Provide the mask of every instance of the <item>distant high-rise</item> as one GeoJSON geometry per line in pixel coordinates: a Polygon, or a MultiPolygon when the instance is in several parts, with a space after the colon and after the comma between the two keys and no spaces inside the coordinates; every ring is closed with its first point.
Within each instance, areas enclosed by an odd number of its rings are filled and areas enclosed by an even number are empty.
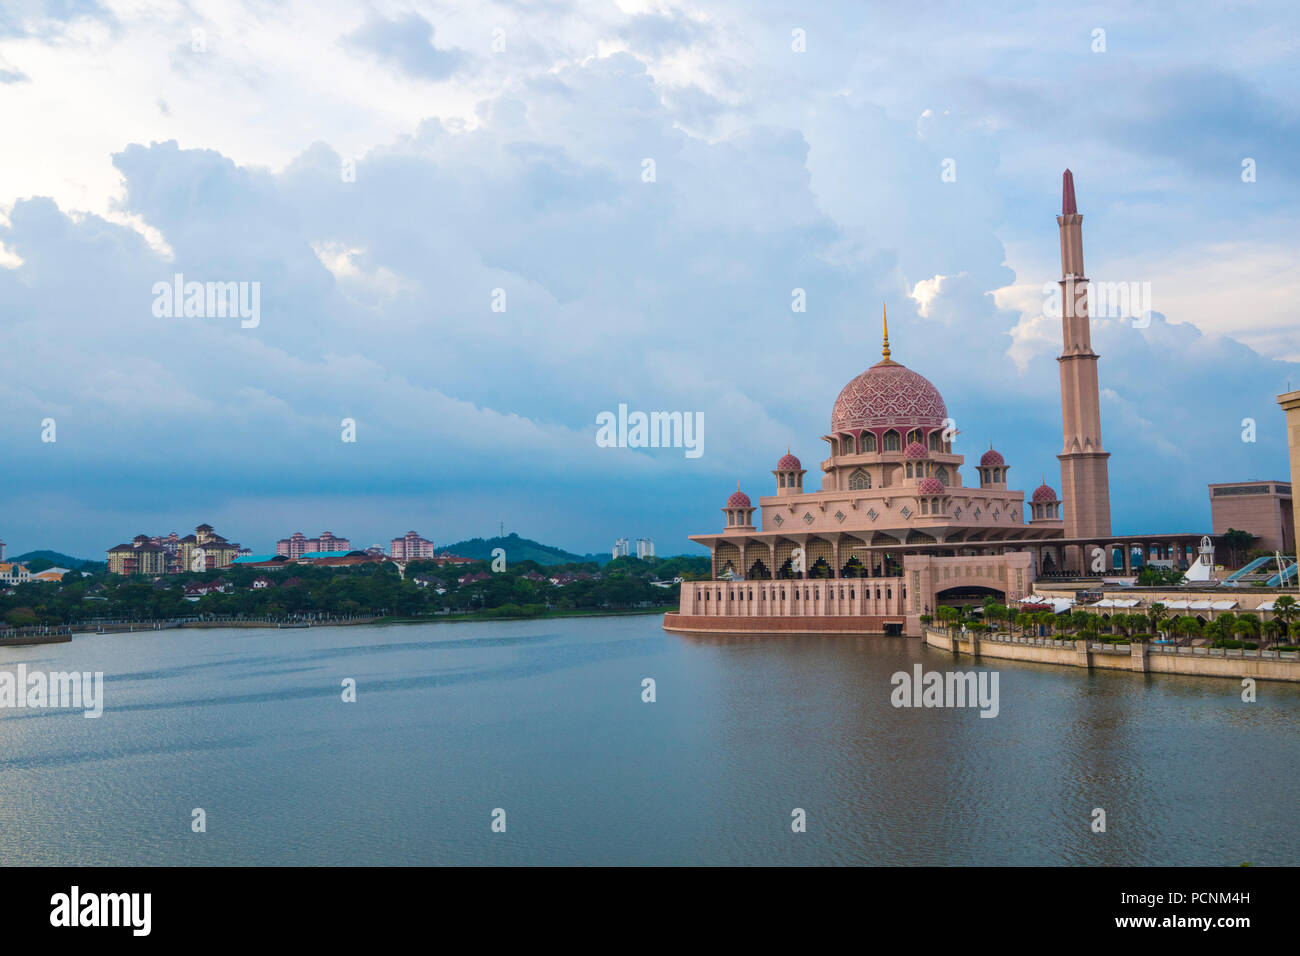
{"type": "Polygon", "coordinates": [[[654,544],[650,538],[639,538],[636,542],[636,556],[640,559],[646,559],[655,557],[654,544]]]}
{"type": "Polygon", "coordinates": [[[295,560],[304,554],[337,551],[352,551],[349,539],[336,537],[330,531],[323,531],[318,538],[308,538],[301,532],[297,532],[288,538],[278,540],[276,553],[295,560]]]}
{"type": "Polygon", "coordinates": [[[612,550],[612,558],[627,557],[630,553],[630,541],[625,537],[621,537],[616,540],[612,550]]]}
{"type": "Polygon", "coordinates": [[[424,538],[414,531],[409,531],[404,536],[392,539],[390,545],[390,556],[395,559],[402,560],[429,559],[435,555],[434,542],[424,538]]]}

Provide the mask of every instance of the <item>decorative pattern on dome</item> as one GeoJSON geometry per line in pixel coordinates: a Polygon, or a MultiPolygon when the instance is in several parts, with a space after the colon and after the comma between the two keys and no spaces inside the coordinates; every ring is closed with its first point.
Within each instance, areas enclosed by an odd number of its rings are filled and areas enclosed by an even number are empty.
{"type": "Polygon", "coordinates": [[[1033,492],[1032,501],[1036,503],[1053,502],[1057,501],[1057,493],[1045,483],[1033,492]]]}
{"type": "Polygon", "coordinates": [[[937,389],[921,375],[897,363],[889,362],[873,366],[849,382],[840,393],[835,403],[832,416],[832,432],[839,432],[870,428],[927,426],[941,427],[947,417],[946,406],[937,389]]]}
{"type": "Polygon", "coordinates": [[[781,471],[802,470],[801,462],[798,458],[788,452],[779,460],[776,470],[781,471]]]}
{"type": "Polygon", "coordinates": [[[752,507],[751,502],[747,495],[738,490],[729,497],[726,507],[732,509],[752,507]]]}
{"type": "Polygon", "coordinates": [[[928,458],[928,450],[924,445],[918,442],[913,442],[905,448],[904,457],[908,459],[923,459],[928,458]]]}
{"type": "Polygon", "coordinates": [[[925,495],[942,495],[948,493],[942,482],[933,477],[929,477],[922,480],[917,487],[918,493],[925,495]]]}
{"type": "Polygon", "coordinates": [[[980,460],[980,467],[996,467],[1005,466],[1005,461],[1002,455],[991,447],[990,450],[984,453],[980,460]]]}

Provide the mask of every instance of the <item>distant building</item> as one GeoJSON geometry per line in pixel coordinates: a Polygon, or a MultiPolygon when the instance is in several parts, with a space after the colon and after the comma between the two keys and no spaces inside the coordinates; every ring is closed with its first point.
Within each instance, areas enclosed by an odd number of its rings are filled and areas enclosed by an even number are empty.
{"type": "Polygon", "coordinates": [[[6,546],[4,542],[0,539],[0,562],[4,562],[6,555],[6,546]]]}
{"type": "Polygon", "coordinates": [[[23,564],[0,562],[0,583],[9,585],[25,583],[31,580],[32,574],[23,564]]]}
{"type": "Polygon", "coordinates": [[[179,541],[179,571],[200,571],[229,566],[239,554],[241,549],[239,544],[230,542],[214,532],[212,525],[202,524],[195,529],[194,535],[187,535],[179,541]]]}
{"type": "Polygon", "coordinates": [[[347,552],[353,549],[349,539],[337,537],[328,531],[323,531],[318,538],[308,538],[301,532],[296,532],[288,538],[279,540],[277,544],[277,553],[295,560],[306,553],[313,553],[339,551],[347,552]]]}
{"type": "Polygon", "coordinates": [[[50,582],[61,582],[64,576],[71,573],[71,569],[63,568],[53,567],[36,573],[31,576],[31,580],[35,581],[50,582]]]}
{"type": "Polygon", "coordinates": [[[639,538],[636,542],[636,556],[640,559],[645,559],[654,558],[655,555],[654,544],[652,540],[648,538],[639,538]]]}
{"type": "Polygon", "coordinates": [[[431,559],[434,555],[434,542],[424,538],[414,531],[409,531],[404,536],[392,539],[389,553],[392,558],[399,560],[431,559]]]}
{"type": "Polygon", "coordinates": [[[630,553],[630,547],[629,540],[625,537],[621,537],[616,540],[612,550],[612,557],[615,559],[628,556],[630,553]]]}
{"type": "Polygon", "coordinates": [[[199,571],[228,566],[240,552],[240,546],[216,534],[210,525],[202,524],[195,529],[195,533],[181,538],[174,532],[165,537],[154,537],[144,534],[137,534],[129,544],[120,544],[107,551],[108,571],[117,574],[144,574],[157,575],[187,571],[199,571]]]}
{"type": "Polygon", "coordinates": [[[136,574],[162,575],[168,572],[166,551],[159,545],[153,544],[149,536],[142,534],[135,536],[130,544],[119,544],[107,552],[108,570],[112,573],[127,575],[136,574]]]}
{"type": "Polygon", "coordinates": [[[1290,482],[1260,480],[1256,481],[1209,484],[1213,535],[1222,535],[1230,529],[1246,531],[1256,537],[1256,547],[1268,551],[1279,551],[1292,554],[1296,546],[1292,490],[1290,482]]]}

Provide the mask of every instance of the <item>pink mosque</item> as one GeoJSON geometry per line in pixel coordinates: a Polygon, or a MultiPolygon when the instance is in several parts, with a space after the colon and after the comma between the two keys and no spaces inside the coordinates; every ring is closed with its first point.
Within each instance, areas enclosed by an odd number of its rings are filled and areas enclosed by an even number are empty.
{"type": "Polygon", "coordinates": [[[726,501],[722,531],[690,537],[712,553],[712,581],[682,583],[680,611],[665,616],[665,629],[686,632],[779,632],[920,635],[920,618],[945,603],[979,600],[988,593],[1009,604],[1027,596],[1041,576],[1130,572],[1133,550],[1187,567],[1201,534],[1115,536],[1111,534],[1107,459],[1101,437],[1097,354],[1091,349],[1081,231],[1071,171],[1065,171],[1060,227],[1063,349],[1059,358],[1064,442],[1060,455],[1061,496],[1044,481],[1029,497],[1009,485],[1009,464],[992,446],[978,459],[978,485],[965,486],[960,469],[966,459],[952,450],[953,425],[942,396],[930,380],[892,359],[884,317],[882,359],[845,385],[834,402],[819,490],[804,490],[807,468],[789,451],[776,462],[774,493],[754,503],[739,487],[726,501]]]}

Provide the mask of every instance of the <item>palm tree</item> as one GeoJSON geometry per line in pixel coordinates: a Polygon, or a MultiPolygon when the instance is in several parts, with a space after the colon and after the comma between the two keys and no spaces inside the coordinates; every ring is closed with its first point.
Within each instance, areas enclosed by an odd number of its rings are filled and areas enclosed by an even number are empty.
{"type": "Polygon", "coordinates": [[[1289,595],[1282,595],[1275,600],[1273,613],[1274,619],[1283,623],[1282,632],[1286,633],[1290,628],[1291,623],[1300,611],[1300,607],[1294,598],[1289,595]]]}
{"type": "Polygon", "coordinates": [[[1248,640],[1252,637],[1258,636],[1260,629],[1260,622],[1258,616],[1252,613],[1245,613],[1238,616],[1232,628],[1233,633],[1241,636],[1241,640],[1248,640]]]}
{"type": "Polygon", "coordinates": [[[1062,625],[1068,625],[1069,629],[1076,632],[1087,629],[1095,629],[1095,615],[1089,612],[1081,610],[1073,610],[1067,617],[1062,619],[1062,625]]]}
{"type": "Polygon", "coordinates": [[[1201,628],[1201,622],[1194,616],[1190,615],[1186,615],[1178,618],[1173,627],[1175,632],[1185,638],[1189,644],[1192,638],[1199,635],[1201,628]]]}
{"type": "Polygon", "coordinates": [[[1168,616],[1167,610],[1164,604],[1160,602],[1156,602],[1151,605],[1146,615],[1153,638],[1157,635],[1163,622],[1168,616]]]}
{"type": "Polygon", "coordinates": [[[1271,643],[1277,643],[1288,630],[1287,624],[1279,618],[1274,617],[1263,624],[1262,628],[1269,638],[1271,643]]]}

